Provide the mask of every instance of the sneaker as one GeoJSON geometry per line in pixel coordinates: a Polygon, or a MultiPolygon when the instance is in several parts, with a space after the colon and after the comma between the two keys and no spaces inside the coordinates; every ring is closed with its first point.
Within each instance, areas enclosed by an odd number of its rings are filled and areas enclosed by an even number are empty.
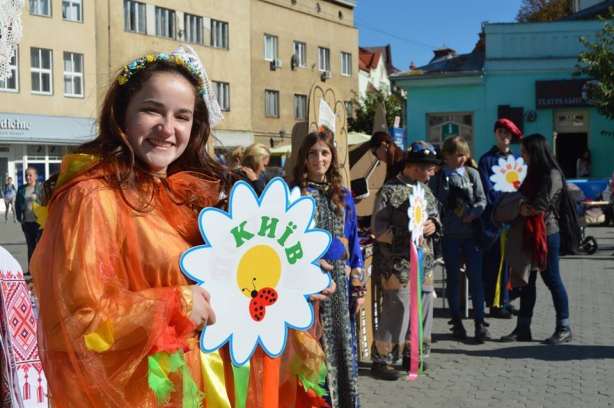
{"type": "Polygon", "coordinates": [[[371,367],[371,374],[375,377],[383,380],[390,381],[395,381],[402,377],[405,374],[397,370],[391,365],[384,363],[376,363],[374,362],[371,367]]]}
{"type": "Polygon", "coordinates": [[[557,325],[555,332],[552,336],[542,342],[544,344],[554,345],[558,345],[564,343],[572,341],[572,334],[569,326],[561,326],[557,325]]]}
{"type": "Polygon", "coordinates": [[[430,357],[430,351],[431,349],[430,344],[429,344],[425,342],[423,345],[422,354],[423,358],[427,358],[430,357]]]}
{"type": "Polygon", "coordinates": [[[465,329],[462,322],[462,318],[456,317],[449,321],[448,324],[453,326],[450,329],[452,332],[454,338],[459,340],[463,340],[467,338],[466,330],[465,329]]]}
{"type": "Polygon", "coordinates": [[[508,319],[512,319],[513,315],[511,311],[507,308],[503,307],[491,307],[490,310],[490,317],[493,318],[508,319]]]}

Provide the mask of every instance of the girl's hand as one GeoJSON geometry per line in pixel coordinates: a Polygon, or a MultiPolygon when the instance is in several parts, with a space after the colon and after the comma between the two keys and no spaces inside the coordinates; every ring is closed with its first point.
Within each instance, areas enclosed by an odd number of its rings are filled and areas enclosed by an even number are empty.
{"type": "Polygon", "coordinates": [[[253,169],[243,166],[240,169],[244,171],[250,181],[254,181],[258,179],[258,177],[254,171],[253,169]]]}
{"type": "Polygon", "coordinates": [[[424,224],[424,230],[423,235],[428,237],[436,232],[436,227],[435,223],[431,220],[427,220],[424,224]]]}
{"type": "MultiPolygon", "coordinates": [[[[329,287],[323,290],[318,294],[310,295],[309,300],[313,302],[316,301],[322,301],[326,299],[333,294],[336,290],[336,284],[334,280],[335,279],[331,279],[331,283],[329,287]]],[[[332,271],[332,267],[331,265],[331,269],[332,271]]]]}
{"type": "Polygon", "coordinates": [[[350,303],[350,313],[352,316],[357,314],[358,313],[365,302],[365,297],[352,297],[350,303]]]}
{"type": "Polygon", "coordinates": [[[476,218],[474,214],[470,214],[465,216],[464,216],[462,220],[465,223],[470,223],[476,218]]]}
{"type": "Polygon", "coordinates": [[[192,310],[189,317],[192,322],[194,322],[199,330],[203,330],[207,325],[213,325],[216,321],[215,313],[211,307],[210,302],[210,293],[198,285],[191,285],[190,287],[192,291],[193,301],[192,310]]]}

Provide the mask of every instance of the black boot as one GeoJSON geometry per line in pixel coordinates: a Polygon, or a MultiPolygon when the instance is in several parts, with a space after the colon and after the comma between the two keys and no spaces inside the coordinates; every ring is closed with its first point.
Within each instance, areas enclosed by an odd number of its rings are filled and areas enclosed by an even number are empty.
{"type": "Polygon", "coordinates": [[[481,343],[482,343],[486,340],[490,340],[491,336],[487,328],[489,325],[482,319],[475,319],[475,338],[476,342],[481,343]]]}
{"type": "Polygon", "coordinates": [[[381,363],[373,362],[371,369],[371,373],[373,376],[383,380],[390,381],[395,381],[402,377],[405,374],[399,371],[398,371],[392,366],[385,363],[381,363]]]}
{"type": "Polygon", "coordinates": [[[556,325],[555,333],[551,337],[543,341],[543,344],[556,345],[572,341],[572,334],[569,326],[556,325]]]}
{"type": "Polygon", "coordinates": [[[518,324],[512,333],[506,336],[501,337],[500,341],[503,342],[516,342],[514,341],[531,342],[532,340],[532,336],[531,332],[530,325],[522,325],[518,324]]]}
{"type": "Polygon", "coordinates": [[[463,325],[462,320],[460,317],[453,317],[451,321],[448,322],[448,324],[453,326],[450,329],[452,332],[454,338],[459,340],[463,340],[467,338],[466,330],[465,329],[463,325]]]}
{"type": "Polygon", "coordinates": [[[490,316],[491,318],[510,319],[513,317],[511,311],[504,307],[491,307],[490,310],[490,316]]]}

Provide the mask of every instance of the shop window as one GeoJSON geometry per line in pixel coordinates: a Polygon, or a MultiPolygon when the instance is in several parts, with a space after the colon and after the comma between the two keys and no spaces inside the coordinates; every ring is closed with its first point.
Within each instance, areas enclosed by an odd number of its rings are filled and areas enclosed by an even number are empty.
{"type": "Polygon", "coordinates": [[[215,20],[211,20],[211,31],[210,29],[211,37],[211,46],[215,48],[223,49],[227,50],[229,47],[229,28],[228,23],[220,21],[215,20]]]}
{"type": "Polygon", "coordinates": [[[28,145],[27,148],[27,155],[28,161],[37,160],[44,160],[46,159],[46,155],[45,146],[43,145],[28,145]]]}
{"type": "Polygon", "coordinates": [[[31,69],[32,89],[32,93],[51,95],[53,90],[52,83],[52,52],[51,50],[36,48],[31,48],[31,69]]]}
{"type": "Polygon", "coordinates": [[[73,97],[84,97],[83,84],[83,54],[64,52],[64,96],[73,97]]]}
{"type": "Polygon", "coordinates": [[[266,61],[272,61],[278,58],[278,37],[266,34],[264,36],[264,57],[266,61]]]}
{"type": "Polygon", "coordinates": [[[185,41],[198,44],[203,44],[203,21],[202,17],[185,13],[184,16],[184,25],[185,41]]]}
{"type": "Polygon", "coordinates": [[[67,0],[69,1],[64,0],[62,3],[62,15],[64,20],[69,21],[78,22],[82,22],[82,0],[67,0]]]}
{"type": "Polygon", "coordinates": [[[42,16],[51,17],[51,0],[30,0],[29,4],[30,6],[30,14],[42,16]]]}
{"type": "Polygon", "coordinates": [[[437,147],[441,148],[445,140],[449,137],[458,135],[464,138],[469,145],[471,151],[474,151],[473,113],[436,113],[427,115],[428,135],[428,142],[437,147]]]}
{"type": "Polygon", "coordinates": [[[125,31],[128,31],[142,34],[146,34],[146,7],[144,3],[128,0],[124,0],[124,17],[125,21],[124,23],[125,31]]]}
{"type": "Polygon", "coordinates": [[[329,71],[330,73],[330,51],[328,48],[318,47],[318,65],[319,71],[329,71]]]}
{"type": "Polygon", "coordinates": [[[19,50],[15,49],[11,58],[9,62],[9,66],[11,73],[11,77],[7,78],[0,79],[0,91],[11,92],[19,92],[18,85],[18,51],[19,50]]]}
{"type": "Polygon", "coordinates": [[[49,160],[60,160],[64,156],[66,151],[66,147],[64,146],[48,146],[47,149],[47,156],[49,160]]]}
{"type": "Polygon", "coordinates": [[[175,11],[159,7],[155,7],[156,32],[156,36],[167,38],[175,39],[175,11]]]}

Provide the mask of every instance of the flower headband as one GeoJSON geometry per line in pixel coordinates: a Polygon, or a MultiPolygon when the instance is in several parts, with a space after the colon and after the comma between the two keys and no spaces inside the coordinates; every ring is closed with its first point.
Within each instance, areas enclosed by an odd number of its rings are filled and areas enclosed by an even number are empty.
{"type": "Polygon", "coordinates": [[[182,44],[171,54],[160,53],[152,54],[148,54],[133,61],[124,67],[117,80],[120,86],[125,84],[140,70],[144,68],[149,64],[161,61],[166,61],[178,66],[182,66],[189,70],[198,81],[199,85],[197,89],[198,93],[203,97],[207,107],[209,115],[209,125],[212,129],[220,123],[224,118],[208,77],[200,59],[196,53],[190,46],[182,44]]]}

